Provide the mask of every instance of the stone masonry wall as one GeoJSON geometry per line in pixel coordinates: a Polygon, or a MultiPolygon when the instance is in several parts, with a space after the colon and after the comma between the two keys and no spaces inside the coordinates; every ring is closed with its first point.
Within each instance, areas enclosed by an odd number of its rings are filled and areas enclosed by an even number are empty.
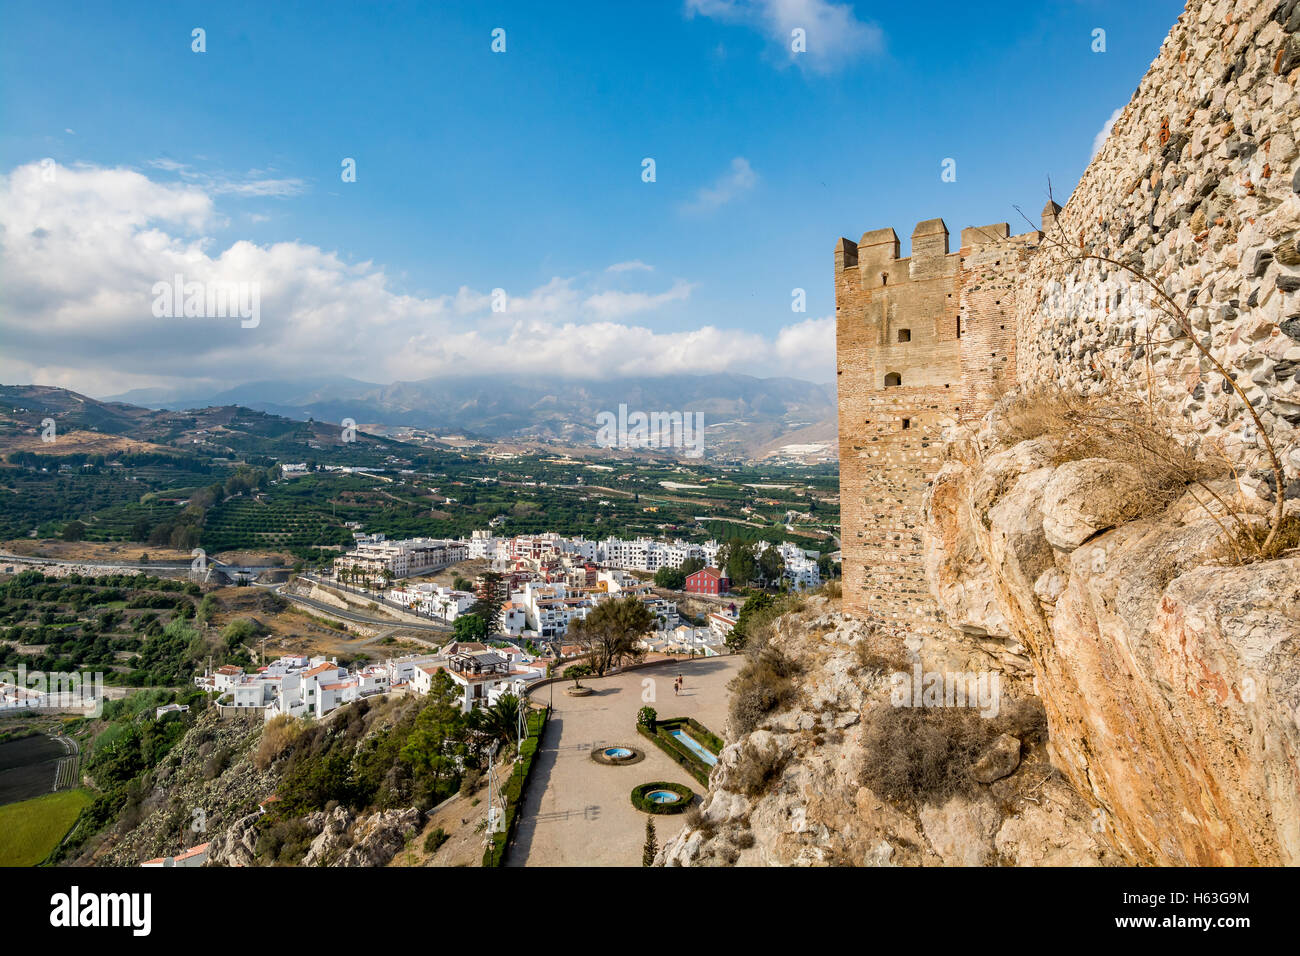
{"type": "Polygon", "coordinates": [[[915,581],[921,558],[915,537],[920,497],[938,465],[933,453],[945,424],[978,417],[1012,384],[1153,388],[1159,404],[1248,469],[1261,465],[1261,446],[1239,400],[1167,314],[1154,307],[1154,290],[1121,268],[1079,257],[1093,253],[1131,264],[1187,309],[1198,339],[1225,363],[1259,412],[1282,457],[1292,495],[1300,494],[1300,175],[1296,162],[1300,135],[1300,0],[1190,0],[1144,79],[1063,209],[1047,199],[1041,230],[1011,237],[1006,223],[963,229],[961,250],[950,254],[943,220],[924,220],[913,232],[911,257],[901,258],[893,229],[868,231],[857,244],[842,238],[835,249],[845,610],[883,623],[933,619],[932,608],[915,581]]]}
{"type": "Polygon", "coordinates": [[[1294,493],[1300,468],[1300,208],[1296,142],[1300,137],[1300,4],[1295,0],[1191,0],[1135,93],[1058,217],[1059,229],[1046,222],[1047,244],[1032,263],[1016,318],[1019,371],[1023,381],[1099,388],[1106,379],[1143,390],[1149,370],[1162,407],[1249,468],[1261,465],[1260,448],[1240,399],[1226,390],[1225,381],[1164,312],[1151,307],[1154,291],[1121,269],[1095,262],[1067,261],[1084,251],[1128,263],[1149,275],[1188,313],[1197,336],[1233,373],[1275,441],[1294,493]]]}

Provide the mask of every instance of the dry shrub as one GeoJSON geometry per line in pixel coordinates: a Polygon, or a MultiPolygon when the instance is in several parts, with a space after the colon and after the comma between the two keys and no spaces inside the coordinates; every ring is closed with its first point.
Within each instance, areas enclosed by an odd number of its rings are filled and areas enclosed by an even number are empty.
{"type": "Polygon", "coordinates": [[[739,736],[752,732],[766,715],[789,704],[797,694],[793,678],[797,671],[796,664],[774,647],[765,646],[752,654],[738,675],[731,683],[730,716],[734,732],[739,736]]]}
{"type": "Polygon", "coordinates": [[[888,673],[911,670],[907,655],[900,638],[883,635],[877,631],[859,640],[853,648],[857,672],[888,673]]]}
{"type": "Polygon", "coordinates": [[[1143,477],[1153,510],[1171,504],[1190,485],[1229,473],[1229,464],[1218,453],[1201,458],[1196,438],[1162,418],[1160,412],[1134,395],[1111,392],[1084,395],[1053,387],[1024,391],[1007,404],[998,424],[998,433],[1003,441],[1016,442],[1042,437],[1048,438],[1056,448],[1052,458],[1054,463],[1076,462],[1084,458],[1104,458],[1129,464],[1143,477]]]}
{"type": "Polygon", "coordinates": [[[210,753],[204,761],[202,774],[204,781],[210,781],[220,777],[230,763],[232,752],[230,748],[223,746],[210,753]]]}
{"type": "Polygon", "coordinates": [[[788,761],[788,757],[775,749],[763,749],[747,744],[741,748],[737,761],[728,777],[730,787],[752,799],[760,797],[767,793],[779,778],[788,761]]]}
{"type": "MultiPolygon", "coordinates": [[[[1006,404],[997,426],[1000,440],[1011,443],[1045,436],[1055,447],[1052,459],[1056,464],[1088,458],[1102,458],[1130,464],[1142,478],[1145,505],[1141,514],[1152,514],[1169,506],[1193,485],[1196,498],[1221,528],[1225,563],[1241,564],[1274,559],[1300,548],[1300,516],[1282,516],[1270,541],[1270,523],[1253,520],[1231,496],[1218,493],[1210,486],[1213,479],[1237,475],[1237,469],[1216,442],[1200,442],[1187,431],[1159,417],[1159,412],[1135,396],[1109,392],[1085,396],[1058,388],[1041,388],[1020,393],[1006,404]],[[1212,508],[1217,502],[1221,514],[1212,508]]],[[[1276,495],[1274,473],[1262,473],[1271,492],[1276,495]]]]}
{"type": "Polygon", "coordinates": [[[986,719],[973,708],[894,707],[888,704],[877,705],[867,713],[861,782],[883,799],[902,805],[941,804],[953,796],[975,794],[979,786],[970,773],[971,767],[1001,733],[1009,733],[1025,742],[1044,743],[1047,735],[1046,715],[1038,698],[1002,701],[999,716],[986,719]]]}
{"type": "Polygon", "coordinates": [[[1229,472],[1228,462],[1219,454],[1201,456],[1196,438],[1178,429],[1138,397],[1113,391],[1084,395],[1058,388],[1040,388],[1019,393],[1006,404],[997,426],[1000,439],[1010,444],[1039,437],[1050,439],[1055,449],[1051,458],[1055,464],[1091,458],[1102,458],[1131,465],[1142,478],[1148,515],[1167,506],[1183,494],[1189,484],[1205,482],[1229,472]]]}
{"type": "Polygon", "coordinates": [[[711,839],[716,834],[717,828],[716,824],[704,814],[699,805],[689,808],[684,817],[684,821],[687,828],[700,832],[705,840],[711,839]]]}
{"type": "Polygon", "coordinates": [[[1228,530],[1227,541],[1228,545],[1225,559],[1233,563],[1242,564],[1275,559],[1300,548],[1300,515],[1290,514],[1284,516],[1278,529],[1278,533],[1268,545],[1264,547],[1269,531],[1268,523],[1261,522],[1237,522],[1228,530]]]}
{"type": "Polygon", "coordinates": [[[459,793],[463,797],[468,797],[476,793],[482,784],[484,774],[479,768],[471,767],[464,772],[459,793]]]}
{"type": "Polygon", "coordinates": [[[284,714],[275,717],[265,725],[260,743],[253,759],[255,766],[262,770],[269,768],[277,759],[292,749],[302,737],[305,727],[302,721],[284,714]]]}
{"type": "Polygon", "coordinates": [[[820,589],[820,593],[827,598],[834,600],[840,600],[842,597],[842,580],[838,578],[834,578],[828,580],[823,583],[820,589]]]}

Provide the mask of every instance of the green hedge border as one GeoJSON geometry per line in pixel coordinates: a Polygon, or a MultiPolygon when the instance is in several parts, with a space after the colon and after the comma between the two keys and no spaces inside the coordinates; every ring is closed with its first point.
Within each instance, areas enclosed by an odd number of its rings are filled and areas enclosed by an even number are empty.
{"type": "Polygon", "coordinates": [[[661,781],[642,784],[631,791],[631,800],[634,807],[641,812],[658,815],[678,814],[685,811],[694,800],[695,792],[683,784],[661,781]],[[653,790],[668,790],[678,795],[681,799],[671,804],[657,803],[648,799],[645,794],[653,790]]]}
{"type": "Polygon", "coordinates": [[[724,742],[692,717],[679,717],[656,721],[653,731],[638,723],[638,733],[650,740],[679,764],[700,783],[707,787],[712,767],[702,761],[697,755],[676,741],[671,735],[671,731],[684,726],[690,730],[695,739],[715,754],[720,753],[724,742]]]}
{"type": "Polygon", "coordinates": [[[506,802],[506,823],[504,831],[493,834],[491,843],[484,853],[482,863],[484,867],[502,867],[506,847],[513,838],[517,827],[518,814],[537,750],[550,715],[550,709],[545,707],[530,712],[527,717],[528,737],[522,742],[514,769],[502,789],[506,802]]]}

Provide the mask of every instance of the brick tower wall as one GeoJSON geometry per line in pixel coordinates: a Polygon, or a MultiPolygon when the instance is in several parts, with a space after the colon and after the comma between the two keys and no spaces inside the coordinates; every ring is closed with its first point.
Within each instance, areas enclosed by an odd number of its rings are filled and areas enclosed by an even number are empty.
{"type": "Polygon", "coordinates": [[[1006,224],[964,231],[960,252],[949,252],[948,231],[941,219],[920,222],[912,235],[912,256],[899,258],[899,240],[891,228],[866,233],[858,243],[841,238],[835,252],[844,611],[894,629],[923,634],[943,625],[925,580],[921,534],[923,495],[940,466],[943,428],[984,411],[1003,386],[1014,382],[1016,337],[1011,296],[1037,234],[1009,238],[1006,224]]]}

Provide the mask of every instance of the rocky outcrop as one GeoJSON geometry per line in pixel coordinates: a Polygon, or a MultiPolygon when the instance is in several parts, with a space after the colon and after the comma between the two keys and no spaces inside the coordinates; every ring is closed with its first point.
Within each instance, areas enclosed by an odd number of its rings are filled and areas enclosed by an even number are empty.
{"type": "Polygon", "coordinates": [[[308,828],[319,831],[303,861],[303,865],[358,866],[385,866],[418,830],[421,822],[421,814],[415,807],[382,811],[356,819],[341,806],[330,813],[316,812],[305,818],[308,828]]]}
{"type": "Polygon", "coordinates": [[[244,867],[256,865],[256,847],[260,832],[257,825],[261,817],[261,812],[255,812],[240,818],[232,823],[226,830],[211,841],[207,865],[214,866],[244,867]]]}
{"type": "Polygon", "coordinates": [[[930,493],[926,539],[931,589],[952,624],[969,629],[975,621],[991,636],[1023,646],[1049,721],[1051,762],[1092,805],[1109,842],[1133,862],[1178,865],[1300,864],[1300,556],[1236,567],[1226,562],[1222,525],[1231,523],[1210,490],[1248,521],[1267,506],[1226,479],[1204,489],[1192,485],[1181,499],[1154,514],[1141,516],[1135,476],[1126,464],[1097,458],[1053,464],[1051,442],[1041,439],[1000,448],[987,426],[979,436],[960,436],[948,446],[950,457],[930,493]]]}
{"type": "MultiPolygon", "coordinates": [[[[880,657],[898,641],[840,613],[827,598],[811,597],[802,611],[780,618],[770,646],[800,664],[798,699],[725,747],[698,812],[688,818],[687,826],[659,851],[657,865],[979,865],[1001,863],[1020,865],[1101,865],[1119,860],[1094,828],[1089,807],[1051,766],[1041,742],[999,737],[966,771],[976,781],[967,792],[931,802],[885,799],[864,782],[864,761],[871,748],[870,729],[890,705],[891,672],[880,657]]],[[[925,646],[913,660],[927,667],[944,658],[942,647],[925,646]]],[[[954,632],[955,640],[969,644],[970,637],[954,632]]]]}
{"type": "MultiPolygon", "coordinates": [[[[422,814],[415,808],[385,810],[357,817],[343,806],[327,811],[317,811],[302,817],[302,823],[312,838],[301,864],[307,866],[374,867],[387,865],[418,831],[422,821],[422,814]]],[[[251,866],[259,864],[256,848],[260,832],[260,813],[252,813],[236,821],[212,843],[207,866],[251,866]]]]}

